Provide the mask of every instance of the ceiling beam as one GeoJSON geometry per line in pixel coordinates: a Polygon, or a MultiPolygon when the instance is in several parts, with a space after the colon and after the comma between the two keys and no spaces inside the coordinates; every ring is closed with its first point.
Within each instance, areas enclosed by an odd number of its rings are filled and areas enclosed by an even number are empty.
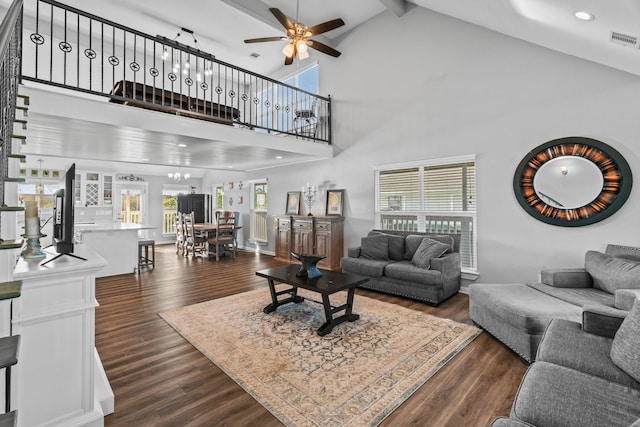
{"type": "Polygon", "coordinates": [[[406,13],[407,5],[406,0],[379,0],[387,9],[393,13],[398,17],[402,16],[406,13]]]}
{"type": "Polygon", "coordinates": [[[269,11],[269,6],[261,1],[251,0],[221,0],[222,2],[239,10],[244,13],[253,17],[279,30],[282,30],[282,26],[269,11]]]}

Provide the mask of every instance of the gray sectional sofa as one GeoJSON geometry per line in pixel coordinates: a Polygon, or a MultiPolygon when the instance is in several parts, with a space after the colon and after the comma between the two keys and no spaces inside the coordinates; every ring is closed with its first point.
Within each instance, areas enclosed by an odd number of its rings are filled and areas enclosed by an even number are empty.
{"type": "Polygon", "coordinates": [[[635,301],[630,312],[619,327],[601,321],[607,317],[600,307],[585,307],[582,324],[562,319],[555,319],[550,322],[539,345],[535,362],[531,365],[523,378],[508,417],[499,417],[492,422],[491,427],[552,427],[569,426],[592,427],[640,427],[640,299],[635,301]]]}
{"type": "Polygon", "coordinates": [[[432,305],[437,305],[458,292],[460,288],[461,266],[459,247],[459,234],[445,235],[425,233],[379,230],[372,230],[361,241],[361,246],[348,249],[348,256],[341,259],[341,267],[344,272],[358,274],[369,277],[369,281],[361,286],[365,288],[419,300],[432,305]]]}
{"type": "Polygon", "coordinates": [[[600,324],[606,323],[612,326],[618,326],[627,314],[635,298],[640,295],[640,248],[615,245],[608,245],[605,253],[590,251],[586,252],[584,268],[542,270],[540,283],[512,284],[472,284],[469,288],[470,317],[474,322],[493,335],[530,363],[534,360],[539,343],[546,328],[552,319],[563,319],[581,323],[583,307],[588,306],[600,307],[600,324]]]}

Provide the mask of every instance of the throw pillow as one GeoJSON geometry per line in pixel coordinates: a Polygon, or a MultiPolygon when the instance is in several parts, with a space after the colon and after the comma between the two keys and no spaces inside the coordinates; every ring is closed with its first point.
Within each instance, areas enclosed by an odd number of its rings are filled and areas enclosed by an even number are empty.
{"type": "Polygon", "coordinates": [[[389,243],[389,257],[391,260],[395,260],[399,261],[404,259],[405,245],[405,237],[402,235],[397,235],[385,233],[375,230],[369,231],[369,236],[376,235],[384,235],[388,237],[389,243]]]}
{"type": "Polygon", "coordinates": [[[585,256],[585,270],[593,277],[593,287],[612,294],[618,289],[632,288],[636,289],[640,288],[640,262],[611,256],[595,251],[588,251],[585,256]]]}
{"type": "Polygon", "coordinates": [[[389,252],[388,237],[384,235],[376,235],[372,236],[361,238],[361,246],[360,257],[375,260],[389,260],[389,252]]]}
{"type": "Polygon", "coordinates": [[[424,269],[429,269],[430,267],[431,259],[439,257],[445,253],[450,249],[450,246],[430,238],[425,238],[416,251],[411,262],[415,265],[424,269]]]}
{"type": "Polygon", "coordinates": [[[454,240],[452,236],[448,235],[407,235],[405,243],[405,247],[404,260],[412,260],[415,253],[422,242],[424,238],[429,238],[446,244],[450,246],[450,251],[453,251],[454,247],[454,240]]]}
{"type": "Polygon", "coordinates": [[[614,364],[636,380],[640,382],[640,340],[637,338],[640,337],[640,300],[636,299],[631,310],[622,323],[613,340],[610,355],[614,364]]]}

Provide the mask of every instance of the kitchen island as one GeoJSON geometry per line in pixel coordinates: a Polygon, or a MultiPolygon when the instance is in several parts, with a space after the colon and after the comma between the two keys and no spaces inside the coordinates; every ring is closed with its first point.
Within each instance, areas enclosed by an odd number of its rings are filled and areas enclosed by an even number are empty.
{"type": "Polygon", "coordinates": [[[78,223],[74,224],[74,230],[78,244],[86,245],[107,261],[107,265],[95,275],[98,277],[103,277],[136,272],[138,267],[138,239],[140,231],[155,229],[157,227],[132,224],[124,224],[115,222],[104,222],[100,223],[96,222],[91,224],[83,223],[78,223]]]}

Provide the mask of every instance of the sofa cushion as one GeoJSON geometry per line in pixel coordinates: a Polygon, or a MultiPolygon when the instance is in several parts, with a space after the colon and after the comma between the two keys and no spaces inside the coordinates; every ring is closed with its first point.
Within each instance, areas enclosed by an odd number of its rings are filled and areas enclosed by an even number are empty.
{"type": "Polygon", "coordinates": [[[439,257],[450,250],[450,245],[440,242],[430,238],[424,238],[415,253],[411,261],[416,266],[425,269],[430,269],[431,259],[439,257]]]}
{"type": "Polygon", "coordinates": [[[522,381],[512,408],[512,416],[536,426],[555,427],[577,426],[584,427],[620,426],[629,427],[640,415],[640,391],[594,376],[552,363],[537,361],[530,366],[522,381]]]}
{"type": "Polygon", "coordinates": [[[610,353],[613,339],[586,332],[582,329],[580,323],[561,319],[554,319],[549,325],[538,348],[536,361],[545,361],[573,369],[630,387],[640,390],[640,383],[616,366],[611,360],[610,353]]]}
{"type": "Polygon", "coordinates": [[[362,258],[374,260],[389,260],[389,243],[387,235],[375,235],[373,236],[365,237],[361,238],[361,246],[360,257],[362,258]]]}
{"type": "Polygon", "coordinates": [[[619,328],[613,340],[611,351],[611,358],[614,363],[628,374],[638,381],[640,381],[640,300],[635,300],[633,307],[619,328]]]}
{"type": "Polygon", "coordinates": [[[545,294],[523,284],[474,284],[469,287],[470,293],[470,304],[474,311],[478,310],[489,311],[516,330],[532,335],[541,335],[551,320],[555,318],[561,318],[580,322],[582,312],[581,308],[577,306],[545,294]]]}
{"type": "Polygon", "coordinates": [[[640,262],[611,256],[595,251],[588,251],[585,256],[585,268],[592,277],[594,282],[594,287],[613,294],[618,289],[633,288],[637,289],[640,288],[640,262]]]}
{"type": "Polygon", "coordinates": [[[416,284],[430,286],[442,286],[443,278],[441,272],[434,270],[426,270],[420,267],[415,266],[409,261],[403,261],[390,263],[385,269],[385,276],[389,278],[413,283],[416,284]]]}
{"type": "Polygon", "coordinates": [[[358,258],[342,257],[340,263],[342,270],[348,273],[360,274],[371,277],[382,277],[385,271],[385,267],[394,261],[375,260],[371,260],[364,258],[358,258]]]}
{"type": "Polygon", "coordinates": [[[389,258],[392,260],[404,260],[405,244],[405,237],[400,235],[389,234],[374,230],[369,232],[368,236],[379,235],[384,235],[388,237],[389,253],[389,258]]]}
{"type": "Polygon", "coordinates": [[[449,245],[452,252],[454,249],[454,240],[452,236],[448,235],[410,235],[412,234],[406,236],[405,242],[405,246],[404,259],[411,261],[417,250],[425,238],[429,238],[449,245]]]}
{"type": "Polygon", "coordinates": [[[541,292],[559,299],[566,302],[579,306],[598,304],[610,307],[614,307],[614,296],[604,291],[593,288],[561,288],[550,286],[540,283],[527,283],[528,286],[541,292]]]}

